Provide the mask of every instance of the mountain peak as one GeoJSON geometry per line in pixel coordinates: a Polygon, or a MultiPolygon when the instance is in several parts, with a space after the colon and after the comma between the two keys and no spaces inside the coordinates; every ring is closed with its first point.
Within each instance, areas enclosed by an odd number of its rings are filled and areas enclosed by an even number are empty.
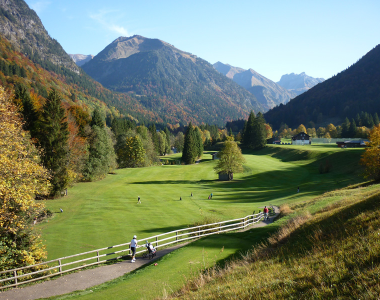
{"type": "Polygon", "coordinates": [[[280,80],[280,81],[276,83],[287,89],[296,92],[298,96],[299,95],[313,87],[319,83],[324,81],[324,79],[322,78],[314,78],[310,76],[309,76],[304,72],[303,72],[299,74],[292,73],[283,75],[280,80]]]}

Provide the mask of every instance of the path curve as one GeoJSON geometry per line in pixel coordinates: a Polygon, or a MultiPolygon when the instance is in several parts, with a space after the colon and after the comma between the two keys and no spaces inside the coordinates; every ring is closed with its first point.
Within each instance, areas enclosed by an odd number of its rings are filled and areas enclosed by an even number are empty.
{"type": "MultiPolygon", "coordinates": [[[[93,269],[83,270],[78,272],[65,275],[62,275],[56,279],[49,280],[32,285],[19,288],[15,288],[7,291],[0,292],[0,300],[30,300],[44,298],[61,295],[89,288],[117,278],[142,266],[156,260],[169,253],[187,244],[185,243],[161,250],[157,251],[157,256],[151,260],[140,258],[136,258],[136,262],[132,263],[128,260],[109,265],[97,267],[93,269]]],[[[274,205],[275,215],[271,217],[266,221],[261,221],[242,230],[243,231],[265,226],[270,223],[272,223],[279,213],[279,208],[274,205]]]]}

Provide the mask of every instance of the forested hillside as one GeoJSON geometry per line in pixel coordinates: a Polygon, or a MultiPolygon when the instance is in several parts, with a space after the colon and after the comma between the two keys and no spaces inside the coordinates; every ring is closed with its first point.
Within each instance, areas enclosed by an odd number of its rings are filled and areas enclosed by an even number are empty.
{"type": "Polygon", "coordinates": [[[282,123],[286,123],[290,127],[294,128],[300,124],[307,124],[311,121],[317,124],[324,122],[327,123],[334,118],[339,125],[346,117],[352,120],[360,111],[371,113],[380,113],[380,45],[378,45],[350,67],[333,77],[319,84],[308,91],[292,100],[285,105],[281,104],[266,113],[264,118],[271,124],[274,129],[278,129],[282,123]]]}

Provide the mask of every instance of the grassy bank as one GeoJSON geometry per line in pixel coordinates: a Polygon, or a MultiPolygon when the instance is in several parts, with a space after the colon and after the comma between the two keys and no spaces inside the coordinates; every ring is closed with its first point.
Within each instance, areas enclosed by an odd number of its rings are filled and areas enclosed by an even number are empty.
{"type": "Polygon", "coordinates": [[[172,298],[189,299],[265,299],[378,299],[380,292],[380,204],[380,185],[346,189],[330,192],[311,201],[289,207],[295,212],[283,220],[288,219],[278,232],[272,236],[266,244],[258,246],[243,259],[233,262],[226,268],[213,268],[196,279],[186,284],[179,293],[175,294],[172,298]],[[319,202],[325,203],[324,207],[311,215],[310,210],[315,210],[319,202]]]}

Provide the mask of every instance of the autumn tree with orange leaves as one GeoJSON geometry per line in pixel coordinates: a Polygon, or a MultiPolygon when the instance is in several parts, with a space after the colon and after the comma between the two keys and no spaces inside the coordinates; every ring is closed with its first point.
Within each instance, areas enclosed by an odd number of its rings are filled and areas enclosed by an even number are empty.
{"type": "Polygon", "coordinates": [[[49,191],[49,178],[48,171],[41,165],[39,156],[37,150],[31,142],[27,132],[22,129],[23,124],[15,106],[14,106],[2,87],[0,87],[0,271],[13,268],[37,263],[42,261],[46,255],[44,248],[41,244],[39,236],[32,231],[31,227],[32,221],[44,208],[42,204],[37,204],[35,201],[36,194],[47,194],[49,191]]]}
{"type": "Polygon", "coordinates": [[[380,180],[380,125],[374,127],[370,133],[369,139],[369,143],[367,143],[367,147],[361,158],[361,164],[365,166],[365,172],[364,174],[365,178],[370,178],[376,180],[380,180]]]}

